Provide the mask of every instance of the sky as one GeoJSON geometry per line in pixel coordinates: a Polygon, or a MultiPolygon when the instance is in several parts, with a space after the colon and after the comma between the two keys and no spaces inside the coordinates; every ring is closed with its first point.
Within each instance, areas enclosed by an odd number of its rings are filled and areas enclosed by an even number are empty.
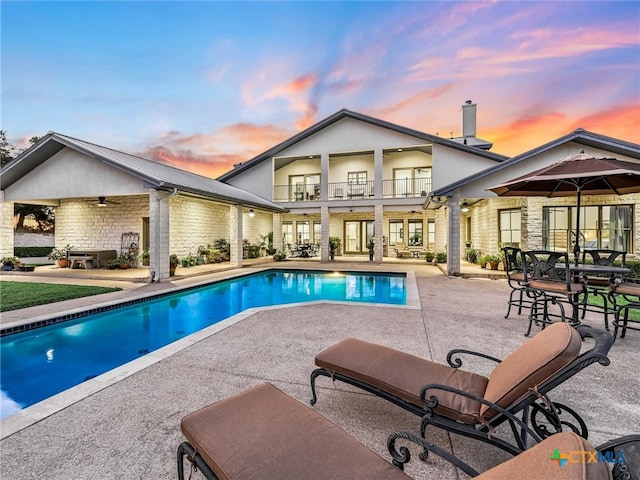
{"type": "Polygon", "coordinates": [[[477,104],[477,136],[494,144],[491,151],[512,157],[581,128],[627,141],[640,142],[640,2],[546,1],[433,2],[429,1],[322,2],[108,1],[1,1],[0,6],[1,75],[0,127],[15,146],[27,147],[29,138],[53,131],[176,166],[214,178],[343,108],[445,138],[461,135],[461,107],[468,99],[477,104]]]}

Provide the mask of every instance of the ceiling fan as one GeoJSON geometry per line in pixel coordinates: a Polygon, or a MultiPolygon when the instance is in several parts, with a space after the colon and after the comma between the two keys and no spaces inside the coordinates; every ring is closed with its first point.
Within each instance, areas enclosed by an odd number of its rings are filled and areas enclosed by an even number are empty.
{"type": "Polygon", "coordinates": [[[89,203],[93,203],[98,207],[105,207],[108,205],[106,204],[111,204],[120,205],[120,203],[114,201],[108,200],[107,201],[105,196],[101,196],[96,199],[98,200],[87,200],[85,201],[89,203]]]}

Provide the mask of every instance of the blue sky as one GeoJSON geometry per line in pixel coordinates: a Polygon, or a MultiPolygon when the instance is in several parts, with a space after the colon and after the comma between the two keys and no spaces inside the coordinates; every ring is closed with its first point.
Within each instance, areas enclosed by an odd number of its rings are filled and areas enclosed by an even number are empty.
{"type": "Polygon", "coordinates": [[[1,126],[11,141],[22,146],[29,137],[55,131],[192,170],[205,175],[216,176],[344,107],[426,132],[446,136],[460,134],[460,106],[469,98],[478,104],[478,136],[494,142],[493,151],[513,156],[580,127],[629,141],[640,142],[640,2],[170,2],[95,2],[1,1],[2,52],[1,126]]]}

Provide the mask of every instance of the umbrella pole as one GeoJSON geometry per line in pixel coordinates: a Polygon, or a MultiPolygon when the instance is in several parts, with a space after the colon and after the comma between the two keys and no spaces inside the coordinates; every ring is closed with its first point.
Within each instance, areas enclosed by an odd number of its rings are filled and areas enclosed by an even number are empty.
{"type": "Polygon", "coordinates": [[[580,237],[580,219],[581,197],[581,188],[578,184],[577,189],[577,204],[576,227],[576,239],[573,251],[574,255],[574,260],[576,267],[579,263],[580,249],[579,241],[580,237]]]}

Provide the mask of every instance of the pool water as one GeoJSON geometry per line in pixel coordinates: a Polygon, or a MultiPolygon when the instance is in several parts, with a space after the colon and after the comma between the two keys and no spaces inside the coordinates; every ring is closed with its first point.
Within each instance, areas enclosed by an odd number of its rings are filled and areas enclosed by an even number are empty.
{"type": "Polygon", "coordinates": [[[406,304],[406,278],[402,275],[392,275],[279,271],[269,271],[211,284],[109,311],[2,337],[0,341],[0,379],[1,383],[0,418],[4,417],[117,367],[249,308],[319,300],[406,304]]]}

